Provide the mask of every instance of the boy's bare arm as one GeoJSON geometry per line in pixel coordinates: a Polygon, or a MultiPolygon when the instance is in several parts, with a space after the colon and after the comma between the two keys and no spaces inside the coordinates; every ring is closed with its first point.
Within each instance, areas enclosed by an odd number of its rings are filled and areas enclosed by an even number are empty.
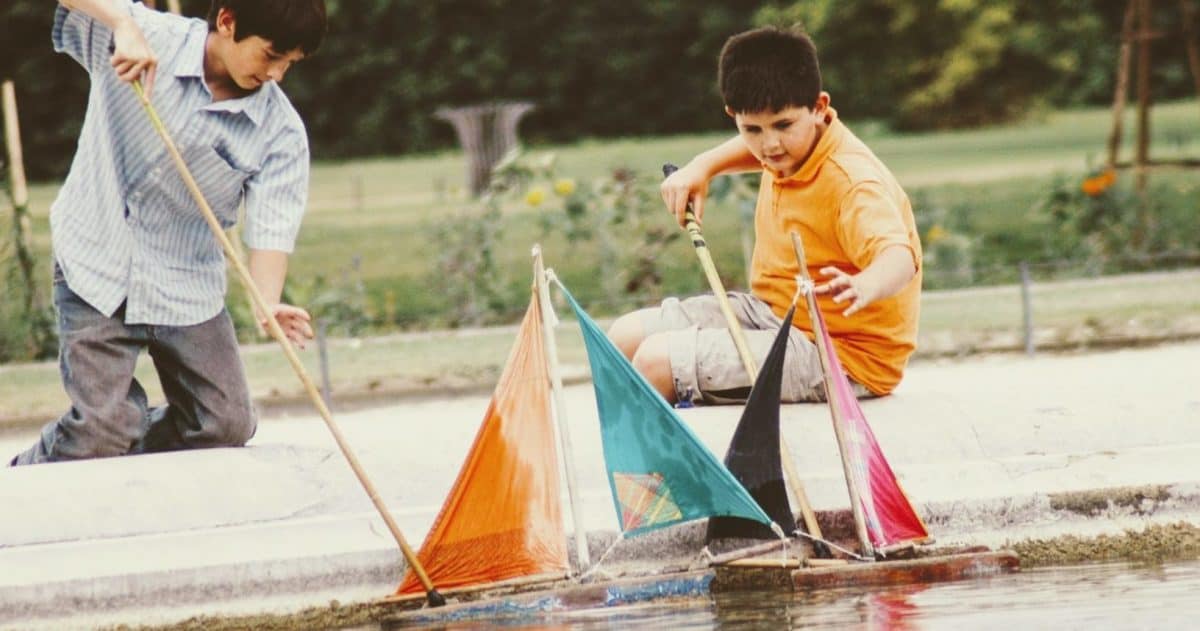
{"type": "Polygon", "coordinates": [[[659,188],[667,209],[676,217],[681,228],[685,223],[685,212],[690,201],[697,221],[702,223],[704,203],[707,194],[709,182],[712,178],[723,174],[743,172],[761,169],[761,165],[738,135],[721,144],[697,155],[686,165],[665,179],[659,188]]]}
{"type": "Polygon", "coordinates": [[[916,269],[911,251],[906,245],[892,245],[883,249],[868,266],[857,274],[853,275],[833,266],[823,268],[819,271],[832,280],[813,288],[816,294],[832,293],[835,304],[850,301],[850,305],[842,314],[846,316],[850,316],[873,302],[890,297],[901,291],[916,274],[916,269]]]}
{"type": "MultiPolygon", "coordinates": [[[[298,346],[304,348],[305,341],[313,338],[314,334],[310,323],[311,318],[307,311],[302,308],[280,302],[282,290],[288,267],[288,253],[280,251],[250,249],[248,259],[248,266],[251,277],[271,310],[274,317],[290,340],[298,346]]],[[[267,322],[264,314],[256,313],[258,320],[265,327],[267,322]]]]}
{"type": "Polygon", "coordinates": [[[59,0],[60,4],[72,11],[77,11],[87,15],[108,27],[113,33],[114,41],[113,54],[110,61],[119,79],[127,83],[141,78],[147,94],[151,94],[157,65],[157,58],[145,39],[141,30],[129,14],[121,10],[110,0],[59,0]]]}

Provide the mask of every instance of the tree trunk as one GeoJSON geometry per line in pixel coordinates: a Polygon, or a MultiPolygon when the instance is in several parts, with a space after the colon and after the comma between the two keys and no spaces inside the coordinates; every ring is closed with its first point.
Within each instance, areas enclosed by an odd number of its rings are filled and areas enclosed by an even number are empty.
{"type": "Polygon", "coordinates": [[[1151,48],[1151,22],[1152,0],[1139,0],[1138,66],[1137,73],[1138,87],[1138,133],[1135,160],[1136,188],[1138,192],[1144,192],[1147,182],[1147,166],[1150,138],[1150,127],[1149,114],[1151,98],[1151,48]]]}
{"type": "Polygon", "coordinates": [[[1184,33],[1186,51],[1197,97],[1200,98],[1200,43],[1197,39],[1196,26],[1196,8],[1193,2],[1186,0],[1180,0],[1180,4],[1184,33]]]}
{"type": "Polygon", "coordinates": [[[1127,98],[1128,88],[1129,71],[1132,52],[1132,44],[1137,0],[1128,0],[1122,23],[1121,37],[1112,109],[1113,117],[1112,126],[1108,142],[1108,168],[1114,168],[1118,161],[1123,132],[1124,112],[1127,98]]]}

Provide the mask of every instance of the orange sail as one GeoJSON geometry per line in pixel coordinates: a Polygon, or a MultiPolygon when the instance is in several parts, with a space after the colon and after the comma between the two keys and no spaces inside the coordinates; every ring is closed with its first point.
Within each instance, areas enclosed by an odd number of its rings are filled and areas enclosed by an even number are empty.
{"type": "MultiPolygon", "coordinates": [[[[548,371],[541,328],[541,312],[535,295],[529,307],[478,434],[457,479],[417,556],[438,589],[477,585],[526,576],[568,573],[569,568],[560,503],[558,456],[550,407],[548,371]]],[[[399,594],[420,594],[424,589],[410,570],[398,590],[399,594]]]]}

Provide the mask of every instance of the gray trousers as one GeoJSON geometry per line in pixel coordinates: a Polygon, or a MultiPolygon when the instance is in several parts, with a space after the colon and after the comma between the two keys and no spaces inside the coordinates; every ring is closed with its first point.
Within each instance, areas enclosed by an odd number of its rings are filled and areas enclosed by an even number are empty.
{"type": "Polygon", "coordinates": [[[226,310],[206,322],[190,326],[127,325],[124,321],[124,304],[110,317],[101,314],[73,292],[56,269],[54,288],[60,339],[59,362],[63,385],[73,406],[66,414],[45,426],[37,443],[14,459],[16,465],[208,447],[241,446],[255,434],[256,421],[232,323],[226,310]],[[168,403],[162,407],[149,408],[146,392],[133,375],[141,349],[148,349],[168,403]]]}

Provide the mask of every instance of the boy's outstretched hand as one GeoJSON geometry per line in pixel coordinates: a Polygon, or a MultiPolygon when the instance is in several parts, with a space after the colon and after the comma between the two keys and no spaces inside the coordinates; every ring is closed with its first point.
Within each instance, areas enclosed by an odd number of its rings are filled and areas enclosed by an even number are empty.
{"type": "Polygon", "coordinates": [[[849,301],[850,305],[842,314],[849,317],[875,301],[891,297],[900,291],[915,275],[917,270],[912,258],[911,252],[906,246],[892,245],[882,250],[868,266],[857,274],[851,274],[834,266],[828,266],[821,269],[819,273],[832,279],[824,283],[814,286],[814,294],[832,294],[834,302],[839,304],[849,301]]]}
{"type": "Polygon", "coordinates": [[[850,306],[842,312],[844,316],[851,316],[878,298],[876,288],[872,287],[869,279],[864,279],[862,274],[852,275],[836,267],[831,266],[820,269],[820,273],[827,277],[833,277],[828,282],[814,286],[813,291],[817,294],[832,294],[834,302],[840,304],[850,300],[850,306]]]}
{"type": "Polygon", "coordinates": [[[670,174],[660,185],[660,192],[668,211],[675,216],[680,227],[685,227],[685,214],[690,203],[697,223],[702,224],[704,203],[708,190],[710,175],[701,168],[691,163],[670,174]]]}
{"type": "Polygon", "coordinates": [[[146,41],[140,28],[132,19],[128,17],[119,21],[113,31],[114,42],[113,53],[110,61],[120,81],[131,82],[140,79],[147,95],[151,95],[157,66],[157,57],[146,41]]]}
{"type": "MultiPolygon", "coordinates": [[[[311,325],[311,316],[305,309],[279,302],[272,307],[272,314],[289,340],[301,349],[305,348],[306,341],[314,338],[314,332],[311,325]]],[[[268,330],[268,324],[266,318],[261,318],[259,322],[264,331],[268,330]]]]}

